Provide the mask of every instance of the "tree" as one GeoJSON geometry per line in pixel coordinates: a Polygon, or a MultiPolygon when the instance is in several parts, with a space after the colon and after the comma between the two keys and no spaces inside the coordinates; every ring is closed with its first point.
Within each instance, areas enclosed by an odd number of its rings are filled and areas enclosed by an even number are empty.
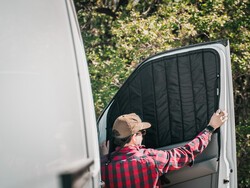
{"type": "Polygon", "coordinates": [[[250,24],[250,6],[248,0],[215,0],[211,1],[199,0],[187,0],[183,1],[173,0],[150,0],[146,1],[134,0],[100,0],[96,1],[90,0],[75,0],[75,4],[78,12],[78,16],[86,49],[92,83],[95,105],[98,116],[134,68],[144,59],[156,53],[170,49],[191,44],[216,40],[226,38],[230,40],[234,90],[236,123],[238,125],[237,132],[238,165],[248,165],[248,169],[239,168],[239,187],[245,185],[249,185],[249,178],[246,174],[250,166],[244,162],[249,161],[247,153],[249,154],[249,147],[244,148],[246,142],[249,142],[250,128],[249,106],[250,102],[249,98],[250,94],[250,32],[249,28],[250,24]]]}

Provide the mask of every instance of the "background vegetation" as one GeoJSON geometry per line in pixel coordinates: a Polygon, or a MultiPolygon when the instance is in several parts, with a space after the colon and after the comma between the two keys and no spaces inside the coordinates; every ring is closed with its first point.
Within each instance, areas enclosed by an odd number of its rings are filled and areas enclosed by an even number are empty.
{"type": "Polygon", "coordinates": [[[237,141],[238,173],[238,181],[239,187],[250,187],[250,174],[249,151],[250,145],[249,141],[250,129],[250,101],[249,99],[250,93],[250,7],[249,0],[146,0],[74,0],[85,46],[90,70],[92,85],[97,116],[98,116],[111,99],[127,77],[140,62],[151,55],[170,49],[197,43],[225,39],[230,39],[234,90],[236,131],[237,141]]]}

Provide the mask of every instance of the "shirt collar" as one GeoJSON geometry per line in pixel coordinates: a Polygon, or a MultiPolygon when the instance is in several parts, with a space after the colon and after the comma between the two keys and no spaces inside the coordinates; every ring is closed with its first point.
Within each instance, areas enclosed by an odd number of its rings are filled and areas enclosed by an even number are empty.
{"type": "MultiPolygon", "coordinates": [[[[128,145],[130,146],[125,146],[119,151],[122,152],[128,152],[134,150],[140,151],[139,150],[146,147],[143,145],[128,145]]],[[[116,149],[116,151],[120,149],[120,147],[116,147],[115,151],[116,149]]]]}

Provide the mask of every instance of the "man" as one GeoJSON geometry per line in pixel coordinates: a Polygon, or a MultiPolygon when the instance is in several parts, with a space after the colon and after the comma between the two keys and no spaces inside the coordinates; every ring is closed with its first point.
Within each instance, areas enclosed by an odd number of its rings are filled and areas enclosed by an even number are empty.
{"type": "Polygon", "coordinates": [[[140,118],[135,113],[119,116],[114,123],[112,130],[114,138],[114,143],[118,146],[114,152],[102,157],[101,162],[101,167],[102,179],[105,183],[106,187],[112,187],[119,188],[124,187],[146,188],[159,187],[159,177],[163,174],[173,170],[176,170],[193,163],[195,157],[206,148],[210,140],[210,138],[214,130],[218,128],[229,118],[225,111],[217,110],[210,119],[209,125],[190,142],[184,146],[165,151],[152,149],[146,149],[141,146],[142,141],[147,129],[151,127],[150,123],[142,122],[140,118]]]}

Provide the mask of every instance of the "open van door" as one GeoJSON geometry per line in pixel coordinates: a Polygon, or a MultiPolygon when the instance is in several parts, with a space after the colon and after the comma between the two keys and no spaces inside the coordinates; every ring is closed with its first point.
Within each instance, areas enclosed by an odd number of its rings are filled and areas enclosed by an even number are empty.
{"type": "Polygon", "coordinates": [[[182,145],[193,139],[196,135],[206,127],[211,116],[218,108],[227,110],[229,115],[229,120],[218,130],[213,134],[211,142],[204,152],[195,159],[193,167],[185,167],[180,170],[171,172],[163,176],[168,180],[165,187],[178,188],[190,187],[195,188],[233,188],[237,187],[236,151],[233,95],[229,42],[226,40],[194,45],[158,54],[147,59],[138,66],[117,93],[102,114],[98,122],[100,142],[111,139],[112,126],[116,118],[120,115],[134,112],[140,116],[143,121],[149,122],[153,125],[147,132],[143,144],[150,148],[168,149],[182,145]]]}

